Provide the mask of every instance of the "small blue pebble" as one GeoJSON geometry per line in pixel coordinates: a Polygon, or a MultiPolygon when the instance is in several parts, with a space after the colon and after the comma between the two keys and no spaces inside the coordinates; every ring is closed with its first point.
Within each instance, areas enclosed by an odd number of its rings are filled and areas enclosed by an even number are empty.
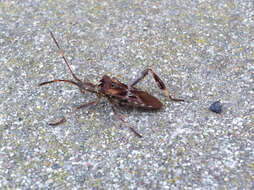
{"type": "Polygon", "coordinates": [[[209,108],[209,110],[211,110],[213,112],[217,113],[221,113],[222,111],[222,103],[221,105],[220,101],[215,101],[217,102],[212,103],[209,108]]]}
{"type": "Polygon", "coordinates": [[[60,165],[58,164],[54,164],[53,167],[53,169],[59,169],[60,167],[60,165]]]}

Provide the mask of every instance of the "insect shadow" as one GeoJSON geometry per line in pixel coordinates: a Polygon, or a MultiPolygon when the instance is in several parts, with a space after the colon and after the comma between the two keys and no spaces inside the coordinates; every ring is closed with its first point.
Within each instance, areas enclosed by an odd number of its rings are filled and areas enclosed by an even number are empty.
{"type": "Polygon", "coordinates": [[[67,120],[67,117],[73,114],[77,111],[86,107],[97,104],[101,98],[106,98],[110,104],[112,108],[114,115],[126,125],[137,137],[141,138],[142,136],[131,127],[128,122],[124,120],[117,110],[123,107],[136,107],[141,109],[145,111],[154,110],[159,110],[163,105],[157,98],[135,87],[134,86],[148,75],[148,73],[151,73],[158,87],[164,92],[166,96],[173,101],[185,101],[182,99],[177,99],[172,97],[169,92],[166,88],[163,82],[153,70],[149,68],[143,71],[140,76],[133,82],[129,86],[119,81],[117,78],[113,77],[112,78],[106,75],[103,76],[98,85],[96,85],[84,79],[83,81],[78,78],[73,72],[65,56],[63,51],[60,47],[53,33],[49,32],[52,38],[58,49],[59,55],[63,58],[64,62],[68,68],[73,78],[72,80],[61,79],[57,79],[40,83],[39,86],[43,86],[49,84],[59,82],[69,83],[78,87],[81,93],[89,92],[94,94],[98,97],[94,101],[84,104],[74,108],[71,112],[67,113],[60,121],[49,124],[53,126],[59,125],[63,123],[67,120]]]}

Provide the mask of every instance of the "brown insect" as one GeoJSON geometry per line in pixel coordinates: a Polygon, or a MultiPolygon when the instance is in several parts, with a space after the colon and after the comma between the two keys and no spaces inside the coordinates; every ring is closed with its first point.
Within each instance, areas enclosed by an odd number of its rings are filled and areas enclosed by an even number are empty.
{"type": "Polygon", "coordinates": [[[171,96],[169,92],[166,88],[162,80],[154,73],[152,69],[148,69],[144,70],[139,78],[138,78],[129,86],[121,82],[115,77],[111,78],[105,74],[98,85],[93,84],[90,82],[85,80],[81,81],[73,72],[66,58],[65,58],[63,50],[61,49],[52,32],[50,32],[51,36],[55,43],[58,48],[58,52],[63,59],[74,79],[74,80],[57,79],[50,81],[45,82],[38,84],[41,86],[52,83],[59,82],[63,82],[72,84],[77,86],[81,92],[81,93],[85,93],[87,91],[93,93],[97,95],[97,99],[91,102],[76,107],[73,111],[69,113],[59,121],[54,123],[49,124],[55,126],[66,122],[66,116],[72,114],[81,109],[98,103],[101,98],[103,97],[107,99],[111,105],[113,112],[117,118],[121,120],[135,135],[141,138],[142,136],[131,127],[117,112],[116,107],[120,109],[120,105],[126,105],[156,110],[161,108],[163,104],[156,98],[146,92],[134,87],[137,83],[143,79],[149,72],[151,73],[158,86],[171,100],[176,101],[185,101],[181,99],[176,99],[171,96]]]}

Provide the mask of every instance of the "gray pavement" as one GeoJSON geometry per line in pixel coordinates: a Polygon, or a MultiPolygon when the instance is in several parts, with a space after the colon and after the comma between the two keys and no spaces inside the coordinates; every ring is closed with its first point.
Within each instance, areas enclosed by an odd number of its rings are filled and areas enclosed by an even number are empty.
{"type": "Polygon", "coordinates": [[[46,1],[33,0],[19,1],[0,1],[0,189],[181,189],[254,189],[254,28],[254,1],[241,0],[237,1],[217,0],[174,1],[169,0],[155,1],[105,1],[101,0],[69,1],[64,0],[46,1]],[[104,74],[117,78],[127,84],[136,79],[145,68],[151,68],[160,76],[173,96],[185,99],[183,103],[172,102],[159,90],[150,75],[137,86],[160,99],[164,105],[160,111],[143,111],[136,109],[124,109],[120,111],[126,121],[142,135],[142,139],[135,137],[122,122],[115,118],[109,103],[104,98],[99,104],[80,111],[68,118],[66,123],[55,127],[48,125],[52,121],[57,121],[76,106],[93,100],[97,97],[91,93],[81,94],[76,87],[66,84],[55,84],[39,87],[38,83],[54,79],[71,79],[71,75],[57,53],[57,49],[50,36],[50,30],[54,33],[74,71],[81,79],[85,78],[94,83],[98,82],[104,74]],[[218,99],[222,104],[223,113],[219,114],[209,111],[209,106],[218,99]]]}

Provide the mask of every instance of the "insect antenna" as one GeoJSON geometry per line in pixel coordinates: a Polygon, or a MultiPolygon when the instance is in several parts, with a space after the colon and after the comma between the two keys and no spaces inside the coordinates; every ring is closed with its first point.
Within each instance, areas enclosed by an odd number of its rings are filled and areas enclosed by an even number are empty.
{"type": "Polygon", "coordinates": [[[67,60],[64,55],[64,52],[59,45],[53,33],[50,31],[51,36],[53,40],[58,48],[58,52],[59,54],[63,59],[68,68],[74,79],[78,81],[79,82],[81,82],[81,80],[77,78],[75,74],[73,72],[67,60]]]}

